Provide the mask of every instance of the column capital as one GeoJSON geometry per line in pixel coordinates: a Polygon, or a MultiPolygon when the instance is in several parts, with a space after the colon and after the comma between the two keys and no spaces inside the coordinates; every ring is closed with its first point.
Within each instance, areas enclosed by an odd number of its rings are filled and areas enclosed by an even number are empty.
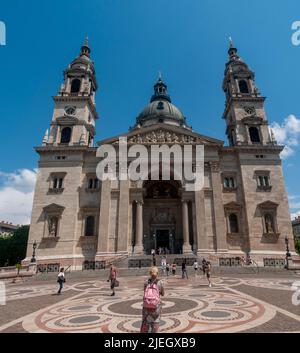
{"type": "Polygon", "coordinates": [[[134,200],[134,201],[137,205],[141,205],[141,207],[144,203],[144,201],[142,200],[134,200]]]}
{"type": "Polygon", "coordinates": [[[183,204],[187,203],[186,204],[190,202],[192,200],[186,199],[181,199],[181,203],[183,204]]]}
{"type": "Polygon", "coordinates": [[[209,163],[209,167],[210,165],[211,172],[216,173],[220,172],[220,162],[218,161],[212,161],[210,162],[209,163]]]}

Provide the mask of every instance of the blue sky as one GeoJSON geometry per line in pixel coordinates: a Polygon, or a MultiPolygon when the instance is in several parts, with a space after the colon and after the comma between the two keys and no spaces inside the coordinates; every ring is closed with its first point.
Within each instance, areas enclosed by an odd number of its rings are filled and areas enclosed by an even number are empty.
{"type": "MultiPolygon", "coordinates": [[[[2,83],[0,90],[1,103],[0,108],[1,125],[0,134],[0,202],[0,219],[9,218],[22,221],[5,206],[7,191],[17,191],[16,197],[22,199],[33,184],[34,173],[30,173],[37,165],[37,155],[33,148],[41,143],[45,131],[49,126],[53,108],[52,96],[56,94],[62,82],[62,72],[78,53],[86,35],[88,34],[100,88],[96,95],[97,107],[101,117],[97,124],[97,139],[101,139],[127,131],[129,126],[133,124],[137,115],[149,101],[158,72],[162,71],[173,101],[183,112],[194,129],[202,134],[225,140],[225,124],[221,117],[224,106],[224,95],[221,88],[225,63],[227,59],[228,37],[232,36],[241,56],[256,73],[256,82],[262,93],[268,97],[266,105],[267,115],[281,141],[289,145],[288,155],[282,163],[293,213],[300,211],[299,161],[300,121],[299,90],[300,46],[291,45],[292,23],[300,19],[299,0],[289,0],[281,3],[268,0],[230,0],[224,1],[200,0],[87,0],[44,1],[32,0],[12,0],[0,4],[0,21],[5,22],[7,31],[7,46],[0,46],[0,65],[2,83]]],[[[13,209],[20,208],[29,208],[25,200],[21,205],[13,203],[13,209]]]]}

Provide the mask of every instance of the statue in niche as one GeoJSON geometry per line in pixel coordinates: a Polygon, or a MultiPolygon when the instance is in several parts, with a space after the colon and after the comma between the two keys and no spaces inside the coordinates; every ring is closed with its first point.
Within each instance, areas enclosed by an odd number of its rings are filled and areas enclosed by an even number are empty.
{"type": "Polygon", "coordinates": [[[51,237],[55,237],[57,236],[58,224],[58,218],[56,217],[50,217],[48,222],[48,226],[49,236],[51,237]]]}
{"type": "Polygon", "coordinates": [[[266,214],[265,216],[265,220],[266,232],[268,234],[274,233],[273,220],[271,215],[270,214],[266,214]]]}

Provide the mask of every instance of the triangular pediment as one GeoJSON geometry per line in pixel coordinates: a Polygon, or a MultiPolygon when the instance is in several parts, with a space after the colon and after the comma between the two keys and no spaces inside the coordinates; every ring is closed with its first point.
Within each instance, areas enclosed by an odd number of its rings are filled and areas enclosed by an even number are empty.
{"type": "Polygon", "coordinates": [[[268,201],[263,202],[257,205],[261,208],[266,209],[274,209],[278,207],[279,206],[278,203],[273,202],[268,200],[268,201]]]}
{"type": "Polygon", "coordinates": [[[55,212],[62,213],[64,211],[65,207],[54,203],[51,204],[43,208],[44,212],[49,213],[55,212]]]}
{"type": "Polygon", "coordinates": [[[120,137],[126,137],[128,144],[146,144],[144,145],[153,144],[198,144],[219,146],[223,146],[224,142],[219,140],[202,135],[199,134],[187,129],[161,123],[163,124],[157,124],[144,128],[136,129],[124,134],[108,139],[98,142],[98,145],[109,144],[118,144],[120,137]]]}
{"type": "Polygon", "coordinates": [[[224,205],[224,208],[227,209],[239,209],[243,206],[240,203],[233,201],[231,202],[230,202],[224,205]]]}

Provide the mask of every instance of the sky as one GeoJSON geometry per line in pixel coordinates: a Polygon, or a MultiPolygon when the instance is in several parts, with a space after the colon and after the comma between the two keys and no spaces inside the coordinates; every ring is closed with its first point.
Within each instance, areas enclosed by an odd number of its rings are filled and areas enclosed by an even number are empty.
{"type": "Polygon", "coordinates": [[[0,3],[0,19],[6,26],[6,45],[0,45],[0,71],[2,83],[0,87],[0,220],[18,223],[29,223],[38,156],[33,147],[41,145],[45,131],[49,126],[54,106],[52,96],[56,94],[62,82],[62,72],[78,54],[87,34],[88,36],[99,84],[96,101],[100,119],[97,123],[97,139],[100,140],[126,132],[149,101],[159,70],[168,86],[168,90],[174,104],[180,108],[196,132],[226,141],[225,124],[222,118],[225,99],[221,88],[228,47],[228,37],[232,37],[240,55],[256,74],[256,82],[262,94],[267,97],[266,106],[267,116],[279,142],[286,145],[283,155],[283,168],[293,217],[300,213],[300,187],[299,183],[300,167],[300,111],[299,98],[300,46],[294,46],[291,39],[293,34],[292,25],[295,21],[300,21],[300,6],[298,0],[287,0],[283,2],[267,0],[184,0],[63,0],[40,1],[36,0],[12,0],[0,3]]]}

